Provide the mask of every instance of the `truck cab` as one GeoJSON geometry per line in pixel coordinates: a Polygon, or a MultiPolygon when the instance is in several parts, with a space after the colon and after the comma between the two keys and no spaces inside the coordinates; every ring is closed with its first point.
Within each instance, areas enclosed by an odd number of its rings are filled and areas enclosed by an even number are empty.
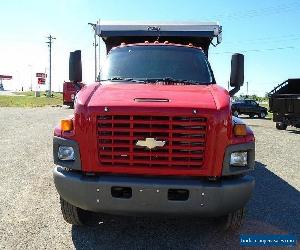
{"type": "MultiPolygon", "coordinates": [[[[254,168],[255,141],[253,133],[249,127],[231,114],[230,98],[243,83],[243,56],[239,54],[232,55],[231,85],[233,88],[230,92],[217,85],[207,57],[209,45],[215,37],[220,37],[221,28],[217,23],[181,24],[141,24],[103,24],[95,26],[95,32],[105,41],[108,52],[107,59],[100,73],[100,81],[82,88],[76,96],[74,115],[71,119],[63,119],[54,131],[53,148],[53,155],[56,166],[53,173],[56,188],[60,196],[62,213],[66,221],[72,224],[83,225],[89,211],[108,214],[144,215],[155,214],[196,216],[203,217],[216,217],[223,221],[227,229],[236,229],[241,225],[245,206],[251,195],[254,185],[254,179],[247,174],[254,168]]],[[[70,80],[81,81],[81,60],[78,52],[72,52],[70,58],[70,80]]]]}

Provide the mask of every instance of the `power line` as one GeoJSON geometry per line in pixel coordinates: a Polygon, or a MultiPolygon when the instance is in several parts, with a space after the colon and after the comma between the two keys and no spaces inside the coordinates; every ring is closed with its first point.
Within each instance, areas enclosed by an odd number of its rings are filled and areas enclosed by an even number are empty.
{"type": "Polygon", "coordinates": [[[265,16],[275,14],[280,14],[285,12],[298,11],[300,10],[300,2],[296,1],[288,4],[282,4],[274,6],[266,7],[257,9],[253,9],[245,11],[234,12],[215,16],[218,19],[225,20],[223,19],[233,20],[237,19],[250,18],[260,16],[265,16]]]}
{"type": "Polygon", "coordinates": [[[51,72],[52,74],[51,69],[51,65],[52,67],[51,62],[52,47],[52,43],[53,41],[51,40],[57,39],[51,35],[50,35],[47,37],[49,41],[45,42],[48,43],[49,51],[49,86],[48,97],[51,97],[51,76],[52,78],[51,72]]]}
{"type": "MultiPolygon", "coordinates": [[[[277,50],[293,49],[297,48],[293,46],[288,46],[286,47],[281,47],[273,48],[257,49],[240,50],[239,52],[241,53],[252,52],[263,52],[277,50]]],[[[227,52],[213,52],[209,54],[216,54],[214,55],[223,54],[232,54],[237,52],[235,51],[236,52],[229,51],[225,51],[227,52]]]]}
{"type": "Polygon", "coordinates": [[[236,44],[253,43],[258,43],[256,42],[262,43],[262,42],[266,43],[270,44],[269,43],[290,41],[299,40],[300,38],[300,34],[289,34],[287,35],[283,35],[279,37],[280,36],[271,37],[273,36],[268,37],[264,37],[255,39],[246,39],[241,41],[235,40],[230,42],[232,45],[232,43],[236,44]]]}

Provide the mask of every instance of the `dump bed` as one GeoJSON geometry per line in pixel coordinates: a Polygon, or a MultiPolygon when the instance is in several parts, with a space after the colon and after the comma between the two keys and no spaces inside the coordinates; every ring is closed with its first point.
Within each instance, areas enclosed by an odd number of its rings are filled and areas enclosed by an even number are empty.
{"type": "Polygon", "coordinates": [[[111,49],[111,48],[119,45],[123,42],[128,44],[135,43],[142,43],[146,41],[153,42],[157,40],[161,42],[167,41],[171,43],[186,44],[192,43],[195,46],[203,47],[202,48],[206,54],[213,39],[216,38],[216,44],[221,42],[222,27],[216,22],[183,23],[140,23],[108,22],[98,22],[95,28],[96,35],[100,36],[106,44],[108,53],[111,49]]]}
{"type": "Polygon", "coordinates": [[[271,112],[279,114],[300,114],[300,79],[289,79],[284,82],[280,84],[272,90],[269,94],[269,108],[271,112]]]}

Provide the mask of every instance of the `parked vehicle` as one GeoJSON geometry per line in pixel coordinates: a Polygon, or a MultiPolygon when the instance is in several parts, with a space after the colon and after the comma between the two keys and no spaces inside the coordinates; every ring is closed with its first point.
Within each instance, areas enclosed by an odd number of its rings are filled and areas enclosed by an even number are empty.
{"type": "Polygon", "coordinates": [[[238,100],[232,103],[232,114],[237,117],[241,114],[248,115],[252,118],[257,115],[260,118],[264,118],[268,115],[268,111],[267,108],[260,106],[255,100],[251,100],[245,99],[243,100],[238,100]]]}
{"type": "Polygon", "coordinates": [[[76,95],[84,85],[83,83],[71,82],[64,82],[63,85],[63,104],[69,106],[70,108],[74,108],[74,100],[76,95]]]}
{"type": "Polygon", "coordinates": [[[273,112],[273,121],[276,122],[276,128],[280,130],[285,130],[289,126],[293,126],[300,129],[300,79],[288,79],[273,89],[269,94],[269,106],[270,112],[273,112]]]}
{"type": "MultiPolygon", "coordinates": [[[[216,217],[223,223],[226,229],[238,229],[245,213],[244,208],[252,193],[254,186],[254,178],[247,173],[254,169],[255,141],[252,130],[238,118],[231,116],[230,97],[240,89],[244,80],[244,57],[240,54],[232,55],[230,83],[233,89],[229,92],[217,85],[207,58],[209,46],[215,36],[220,42],[221,27],[216,23],[178,24],[126,24],[102,23],[95,26],[95,33],[104,39],[109,54],[100,74],[100,82],[84,86],[76,96],[74,118],[64,119],[54,130],[53,155],[55,164],[54,173],[54,181],[61,200],[61,209],[65,220],[69,223],[83,226],[90,211],[101,213],[134,215],[143,214],[190,215],[204,217],[216,217]]],[[[70,80],[78,82],[82,81],[80,52],[76,51],[70,53],[70,80]]]]}

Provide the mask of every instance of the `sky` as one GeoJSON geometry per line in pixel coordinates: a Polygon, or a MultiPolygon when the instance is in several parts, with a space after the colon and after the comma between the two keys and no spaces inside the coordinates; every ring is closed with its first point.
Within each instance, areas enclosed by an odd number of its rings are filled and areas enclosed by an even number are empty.
{"type": "MultiPolygon", "coordinates": [[[[0,0],[0,74],[13,75],[13,80],[4,82],[5,89],[12,90],[28,89],[32,86],[34,90],[38,88],[35,72],[49,72],[49,49],[46,42],[50,34],[56,38],[52,45],[52,91],[62,91],[62,83],[68,80],[68,59],[70,51],[82,49],[83,82],[88,83],[94,82],[94,62],[93,31],[88,24],[90,22],[94,23],[98,20],[127,21],[169,21],[184,22],[219,21],[223,28],[223,42],[216,47],[211,46],[208,55],[217,83],[226,88],[230,75],[230,60],[233,53],[243,53],[245,57],[245,82],[248,82],[248,93],[263,96],[277,85],[287,79],[300,77],[300,32],[299,28],[300,0],[256,0],[248,1],[232,0],[220,1],[212,0],[208,1],[196,0],[183,1],[175,0],[148,1],[142,0],[112,0],[108,1],[100,0],[51,0],[47,1],[39,0],[28,0],[24,1],[10,0],[0,0]]],[[[101,64],[105,59],[105,44],[100,43],[101,64]]],[[[247,94],[246,83],[238,94],[247,94]]],[[[48,78],[45,86],[40,87],[41,90],[48,89],[48,78]]]]}

